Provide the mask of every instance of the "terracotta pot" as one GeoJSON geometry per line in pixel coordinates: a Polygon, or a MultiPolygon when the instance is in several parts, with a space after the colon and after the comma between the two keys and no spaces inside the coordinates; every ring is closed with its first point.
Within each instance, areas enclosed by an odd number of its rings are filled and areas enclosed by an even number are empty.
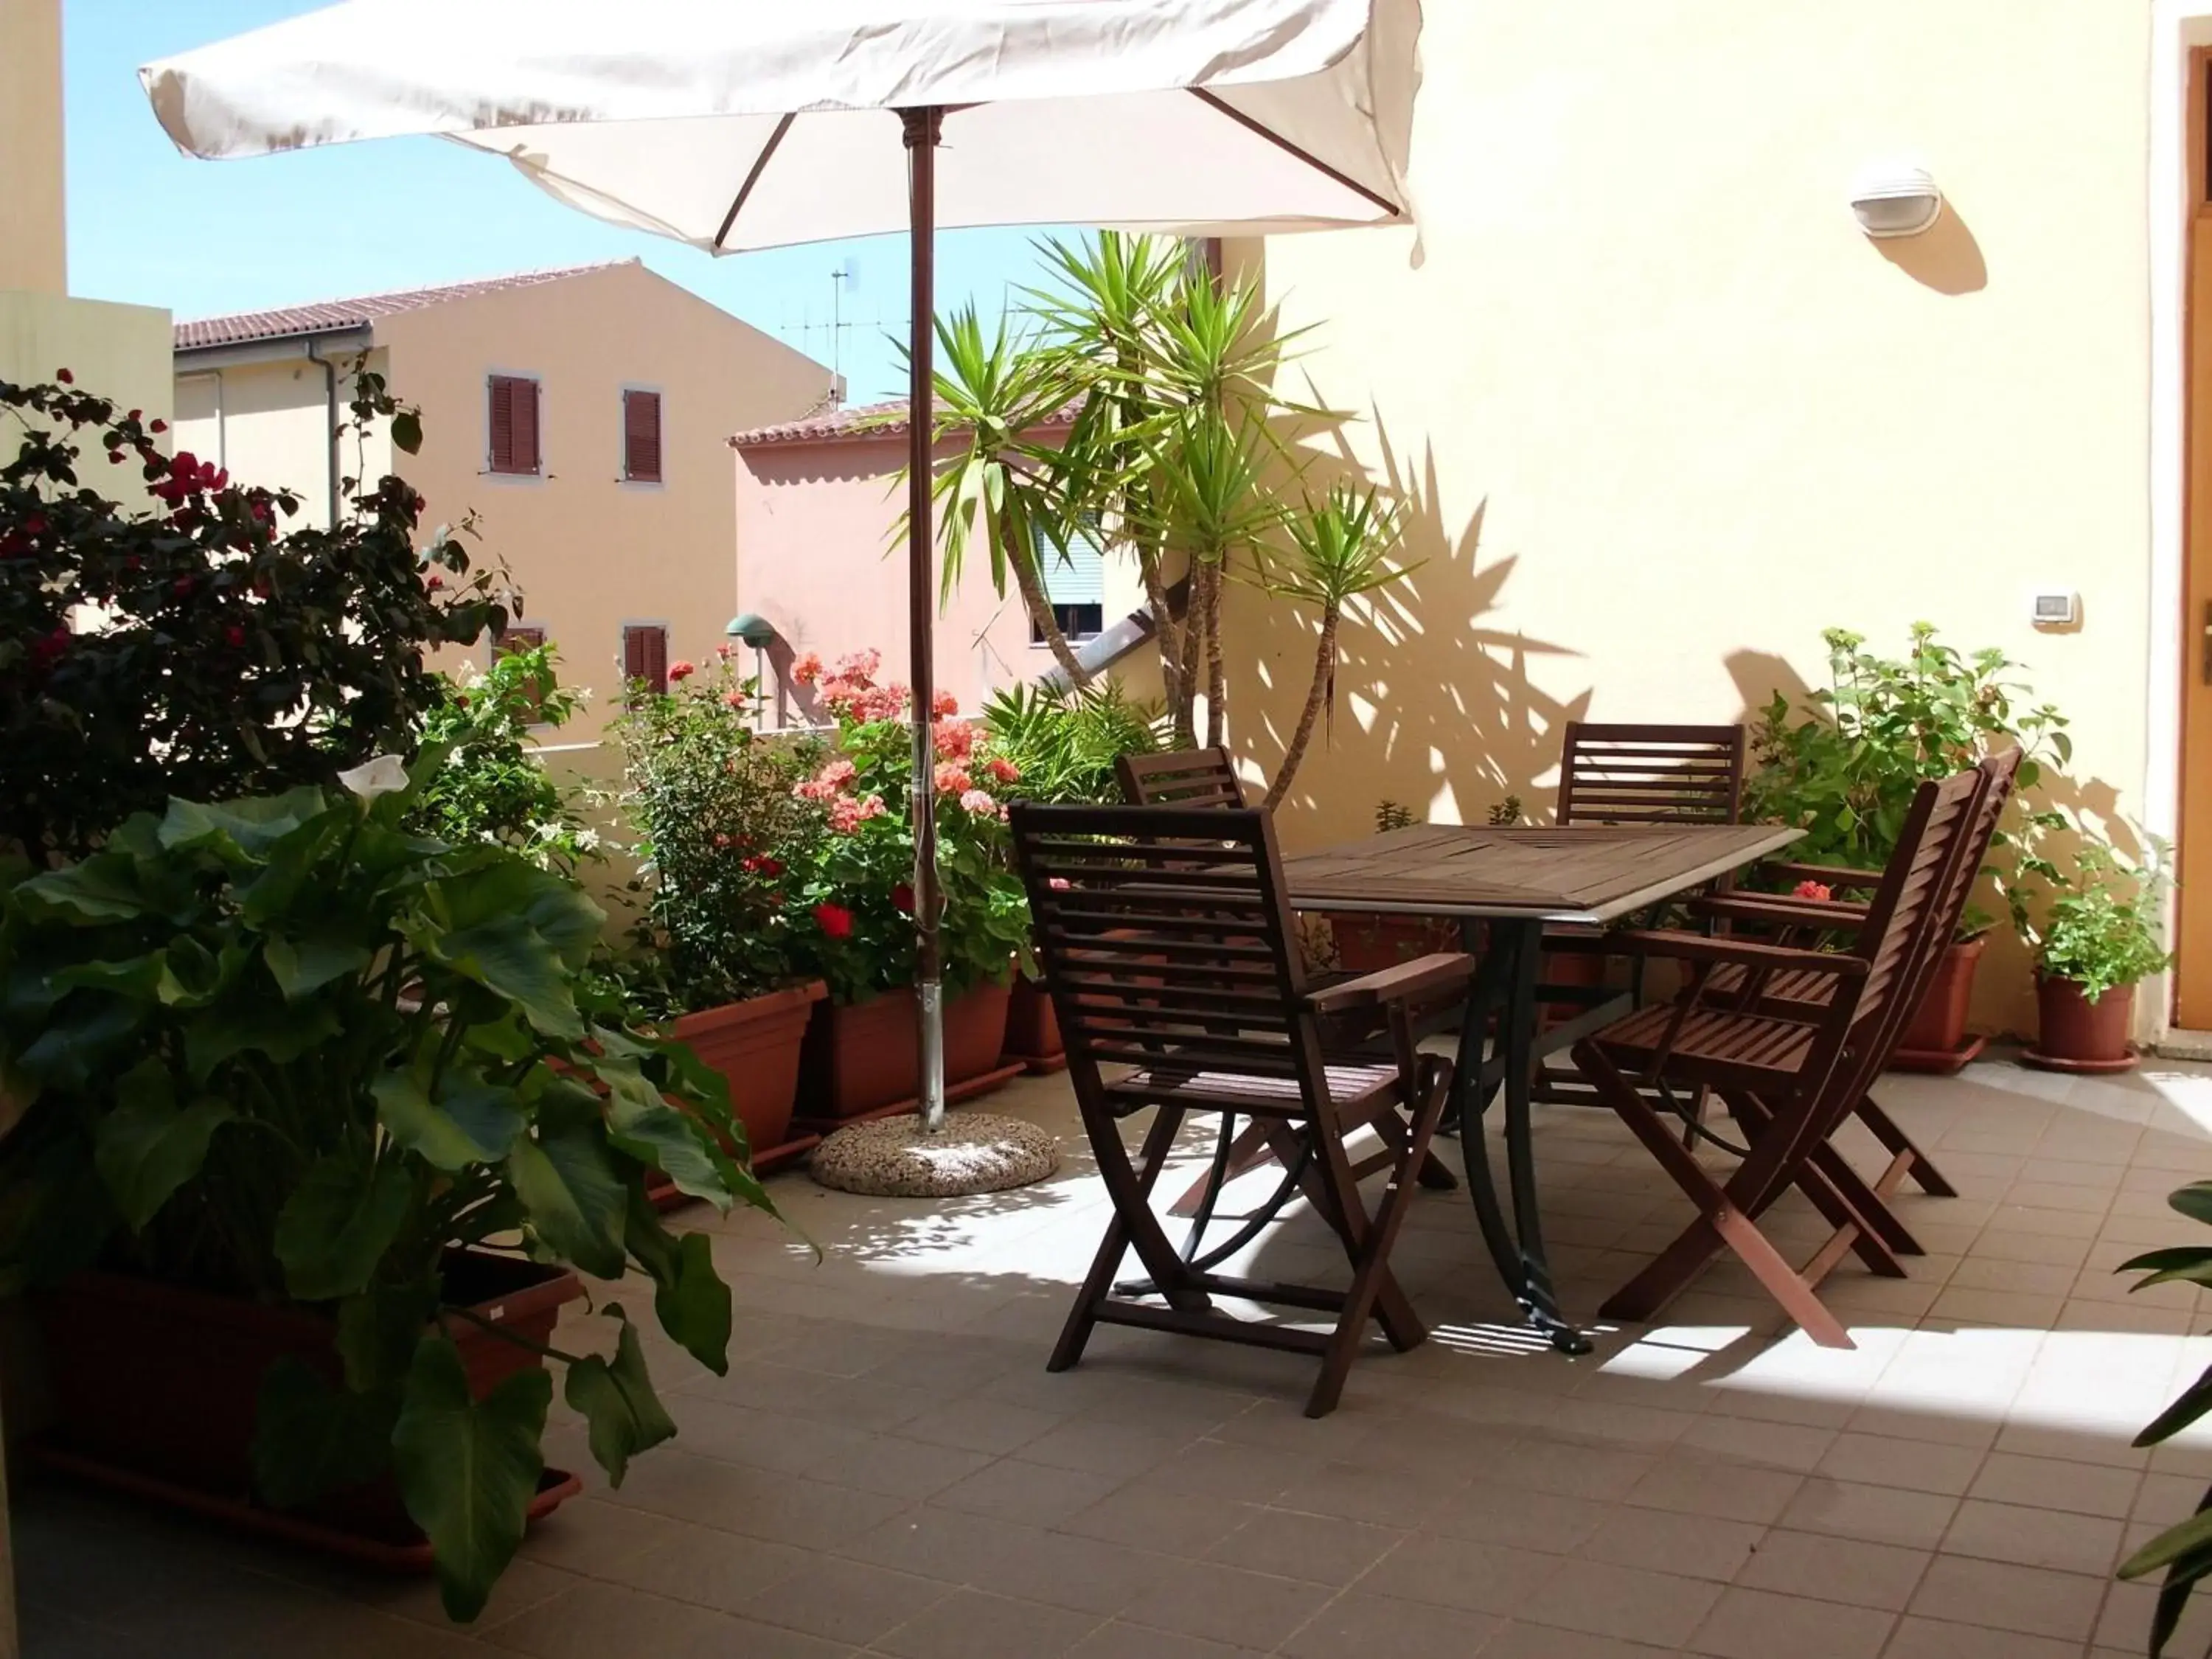
{"type": "Polygon", "coordinates": [[[735,1113],[744,1125],[750,1150],[757,1157],[772,1157],[792,1139],[791,1125],[798,1089],[801,1048],[814,1006],[827,993],[823,982],[816,981],[686,1015],[675,1021],[672,1036],[687,1045],[702,1063],[721,1074],[727,1081],[735,1113]]]}
{"type": "Polygon", "coordinates": [[[1005,1049],[1007,1058],[1021,1060],[1032,1071],[1055,1071],[1066,1063],[1065,1049],[1052,1000],[1042,984],[1018,974],[1011,987],[1005,1049]]]}
{"type": "Polygon", "coordinates": [[[1977,937],[1951,944],[1939,958],[1924,994],[1899,1041],[1900,1050],[1929,1054],[1951,1054],[1966,1046],[1966,1026],[1976,969],[1986,945],[1984,938],[1977,937]]]}
{"type": "Polygon", "coordinates": [[[2077,981],[2038,974],[2039,1035],[2037,1043],[2021,1057],[2029,1063],[2048,1069],[2082,1072],[2115,1072],[2130,1068],[2136,1062],[2129,1047],[2135,991],[2133,984],[2109,988],[2094,1001],[2088,1000],[2077,981]]]}
{"type": "MultiPolygon", "coordinates": [[[[406,1514],[389,1476],[285,1512],[266,1509],[253,1500],[251,1455],[258,1390],[266,1370],[281,1358],[296,1357],[336,1382],[343,1377],[331,1317],[294,1304],[264,1304],[135,1276],[95,1270],[82,1272],[32,1299],[51,1380],[55,1424],[32,1448],[43,1461],[189,1509],[328,1546],[389,1565],[428,1567],[428,1546],[406,1514]]],[[[447,1266],[447,1294],[483,1317],[535,1344],[550,1343],[561,1305],[583,1294],[572,1272],[470,1251],[455,1254],[447,1266]]],[[[475,1395],[480,1398],[507,1376],[543,1365],[538,1354],[458,1318],[451,1323],[475,1395]]],[[[572,1477],[550,1470],[533,1514],[544,1513],[580,1486],[572,1477]]]]}
{"type": "MultiPolygon", "coordinates": [[[[916,1006],[913,990],[901,987],[852,1006],[824,1001],[816,1006],[802,1051],[799,1094],[803,1115],[814,1120],[846,1120],[913,1102],[920,1092],[920,1071],[916,1006]]],[[[945,1077],[949,1089],[995,1071],[1004,1049],[1011,987],[987,982],[947,1001],[944,1011],[945,1077]]]]}
{"type": "Polygon", "coordinates": [[[1329,918],[1341,969],[1347,973],[1362,974],[1378,970],[1434,952],[1460,950],[1458,930],[1451,922],[1419,915],[1333,913],[1329,918]]]}
{"type": "MultiPolygon", "coordinates": [[[[1552,951],[1540,954],[1539,985],[1559,988],[1592,988],[1607,985],[1610,958],[1599,951],[1552,951]]],[[[1540,1006],[1540,1024],[1546,1030],[1587,1012],[1587,1005],[1574,1001],[1547,1001],[1540,1006]]]]}

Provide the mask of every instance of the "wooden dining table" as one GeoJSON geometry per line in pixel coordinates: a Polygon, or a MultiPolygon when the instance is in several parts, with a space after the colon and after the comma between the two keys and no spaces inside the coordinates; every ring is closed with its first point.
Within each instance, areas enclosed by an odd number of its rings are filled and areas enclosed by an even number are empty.
{"type": "Polygon", "coordinates": [[[1779,825],[1649,824],[1540,828],[1419,824],[1285,860],[1288,898],[1300,910],[1449,919],[1480,964],[1461,1021],[1451,1117],[1458,1123],[1469,1189],[1486,1247],[1528,1321],[1562,1352],[1589,1352],[1589,1338],[1559,1313],[1546,1255],[1539,1212],[1531,1109],[1538,1070],[1546,1059],[1628,1011],[1632,994],[1546,986],[1540,979],[1546,930],[1597,929],[1643,914],[1790,845],[1802,832],[1779,825]],[[1484,1133],[1485,1115],[1501,1095],[1510,1220],[1493,1177],[1484,1133]],[[1582,1011],[1539,1030],[1541,1009],[1577,1001],[1582,1011]]]}

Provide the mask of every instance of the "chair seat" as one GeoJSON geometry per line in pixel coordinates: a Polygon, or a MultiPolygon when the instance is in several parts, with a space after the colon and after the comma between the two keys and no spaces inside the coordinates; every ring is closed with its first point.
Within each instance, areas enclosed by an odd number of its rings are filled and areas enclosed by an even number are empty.
{"type": "MultiPolygon", "coordinates": [[[[1801,1024],[1722,1009],[1694,1009],[1683,1022],[1668,1052],[1668,1071],[1709,1070],[1759,1073],[1782,1079],[1795,1077],[1802,1068],[1814,1042],[1815,1029],[1801,1024]]],[[[1637,1071],[1659,1048],[1680,1011],[1674,1006],[1656,1003],[1603,1029],[1589,1039],[1613,1055],[1624,1070],[1637,1071]]]]}
{"type": "MultiPolygon", "coordinates": [[[[1832,1000],[1838,981],[1835,976],[1805,969],[1793,969],[1770,975],[1760,987],[1760,999],[1768,1002],[1799,1005],[1808,1007],[1826,1007],[1832,1000]]],[[[1739,996],[1747,979],[1745,969],[1732,964],[1718,967],[1706,981],[1706,994],[1722,997],[1739,996]]]]}
{"type": "MultiPolygon", "coordinates": [[[[1163,1101],[1212,1109],[1224,1109],[1273,1116],[1305,1117],[1307,1109],[1296,1079],[1221,1070],[1183,1068],[1164,1062],[1142,1066],[1106,1085],[1108,1097],[1133,1108],[1163,1101]]],[[[1400,1093],[1400,1078],[1395,1063],[1372,1064],[1339,1063],[1324,1066],[1330,1099],[1346,1121],[1362,1121],[1384,1105],[1395,1103],[1400,1093]]]]}

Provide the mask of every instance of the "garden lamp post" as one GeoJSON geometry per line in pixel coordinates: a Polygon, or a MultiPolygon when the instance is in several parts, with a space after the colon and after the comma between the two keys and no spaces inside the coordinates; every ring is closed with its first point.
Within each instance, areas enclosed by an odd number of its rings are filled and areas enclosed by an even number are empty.
{"type": "MultiPolygon", "coordinates": [[[[757,613],[746,612],[733,617],[725,629],[726,636],[752,648],[756,690],[756,726],[765,727],[767,701],[766,649],[778,635],[775,626],[757,613]]],[[[782,725],[781,686],[778,690],[779,726],[782,725]]]]}

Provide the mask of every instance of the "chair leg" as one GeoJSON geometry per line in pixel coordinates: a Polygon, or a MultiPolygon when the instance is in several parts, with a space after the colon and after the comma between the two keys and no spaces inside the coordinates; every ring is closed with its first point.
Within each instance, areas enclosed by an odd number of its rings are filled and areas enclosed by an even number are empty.
{"type": "Polygon", "coordinates": [[[1908,1175],[1928,1195],[1948,1198],[1957,1197],[1957,1191],[1917,1146],[1869,1094],[1860,1099],[1855,1115],[1892,1156],[1891,1163],[1874,1186],[1887,1197],[1908,1175]]]}
{"type": "MultiPolygon", "coordinates": [[[[1322,1147],[1326,1178],[1338,1191],[1347,1218],[1357,1213],[1365,1218],[1356,1246],[1346,1235],[1354,1275],[1304,1412],[1310,1417],[1320,1418],[1335,1408],[1370,1317],[1376,1316],[1384,1291],[1397,1290],[1387,1262],[1413,1195],[1421,1161],[1425,1156],[1449,1094],[1450,1067],[1441,1063],[1428,1068],[1425,1086],[1417,1102],[1406,1146],[1373,1215],[1366,1218],[1339,1141],[1322,1147]]],[[[1425,1339],[1427,1332],[1415,1319],[1419,1334],[1411,1342],[1391,1339],[1401,1352],[1425,1339]]]]}
{"type": "MultiPolygon", "coordinates": [[[[1904,1254],[1924,1254],[1909,1233],[1831,1145],[1815,1145],[1792,1179],[1795,1185],[1836,1231],[1817,1258],[1832,1266],[1846,1249],[1856,1255],[1871,1272],[1881,1277],[1904,1278],[1906,1271],[1898,1259],[1900,1239],[1904,1254]]],[[[1769,1132],[1773,1115],[1755,1095],[1731,1093],[1726,1100],[1729,1111],[1752,1141],[1769,1132]]],[[[1763,1215],[1778,1190],[1754,1206],[1753,1216],[1763,1215]]],[[[1808,1281],[1817,1283],[1818,1277],[1808,1272],[1808,1281]]]]}
{"type": "Polygon", "coordinates": [[[1114,1121],[1109,1116],[1096,1121],[1085,1112],[1085,1127],[1115,1212],[1046,1369],[1053,1373],[1067,1370],[1079,1360],[1097,1322],[1097,1310],[1110,1295],[1123,1254],[1133,1245],[1155,1285],[1172,1307],[1188,1310],[1209,1308],[1210,1303],[1149,1212],[1149,1199],[1184,1115],[1181,1109],[1164,1107],[1157,1110],[1140,1149],[1141,1171],[1133,1169],[1114,1121]]]}
{"type": "MultiPolygon", "coordinates": [[[[1303,1189],[1317,1212],[1343,1243],[1348,1255],[1355,1258],[1365,1235],[1365,1216],[1340,1140],[1318,1144],[1316,1156],[1307,1160],[1300,1180],[1303,1189]],[[1338,1160],[1346,1164],[1345,1185],[1351,1196],[1349,1211],[1322,1166],[1327,1165],[1332,1144],[1338,1160]]],[[[1404,1352],[1425,1340],[1427,1329],[1394,1279],[1386,1273],[1375,1297],[1376,1316],[1394,1348],[1404,1352]]],[[[1278,1131],[1283,1139],[1277,1153],[1288,1164],[1297,1143],[1286,1127],[1278,1131]]]]}
{"type": "Polygon", "coordinates": [[[1751,1218],[1750,1207],[1770,1185],[1784,1185],[1795,1173],[1784,1152],[1773,1146],[1774,1139],[1799,1127],[1777,1121],[1724,1188],[1681,1146],[1674,1133],[1603,1052],[1585,1041],[1574,1049],[1576,1063],[1595,1089],[1700,1211],[1698,1218],[1664,1251],[1602,1306],[1606,1316],[1644,1322],[1682,1289],[1723,1248],[1732,1250],[1788,1315],[1820,1346],[1854,1347],[1848,1333],[1751,1218]]]}

